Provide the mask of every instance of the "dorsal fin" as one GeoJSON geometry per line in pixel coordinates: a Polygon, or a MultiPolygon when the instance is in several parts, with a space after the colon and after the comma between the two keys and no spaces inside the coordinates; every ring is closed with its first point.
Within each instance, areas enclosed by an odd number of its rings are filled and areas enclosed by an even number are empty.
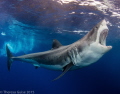
{"type": "Polygon", "coordinates": [[[55,39],[53,40],[52,49],[60,48],[59,47],[63,45],[57,40],[55,39]]]}

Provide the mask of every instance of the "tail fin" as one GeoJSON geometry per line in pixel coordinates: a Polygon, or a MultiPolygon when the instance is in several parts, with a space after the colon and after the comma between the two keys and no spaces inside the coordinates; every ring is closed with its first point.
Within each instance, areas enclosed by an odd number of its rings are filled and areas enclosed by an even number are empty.
{"type": "Polygon", "coordinates": [[[6,47],[7,59],[8,57],[7,61],[7,65],[9,72],[10,70],[10,68],[13,61],[12,58],[13,56],[9,49],[7,45],[6,44],[6,47]]]}

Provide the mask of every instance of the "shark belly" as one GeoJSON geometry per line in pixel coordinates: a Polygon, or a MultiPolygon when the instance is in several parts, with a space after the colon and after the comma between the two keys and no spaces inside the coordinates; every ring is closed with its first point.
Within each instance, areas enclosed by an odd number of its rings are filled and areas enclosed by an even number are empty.
{"type": "Polygon", "coordinates": [[[61,70],[59,71],[63,70],[63,66],[61,65],[50,65],[40,64],[41,67],[52,70],[59,70],[57,71],[61,70]]]}
{"type": "Polygon", "coordinates": [[[97,49],[93,47],[95,46],[89,46],[91,47],[87,47],[83,50],[85,51],[81,51],[83,52],[77,54],[77,55],[72,57],[72,60],[74,64],[76,67],[73,69],[80,68],[91,65],[93,63],[94,63],[100,59],[103,55],[103,54],[98,53],[94,52],[94,49],[97,49]]]}

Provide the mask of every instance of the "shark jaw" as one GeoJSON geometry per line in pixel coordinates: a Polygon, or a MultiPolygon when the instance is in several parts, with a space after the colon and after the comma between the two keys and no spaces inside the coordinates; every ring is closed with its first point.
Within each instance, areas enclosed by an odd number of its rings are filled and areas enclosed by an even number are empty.
{"type": "Polygon", "coordinates": [[[93,44],[99,51],[103,53],[104,52],[106,52],[110,50],[111,48],[112,50],[112,46],[106,46],[106,40],[108,33],[109,30],[107,26],[107,22],[104,20],[102,20],[102,21],[97,24],[97,25],[93,27],[93,29],[89,32],[88,33],[83,39],[90,45],[92,45],[93,44]],[[101,47],[102,50],[100,50],[101,47]]]}
{"type": "Polygon", "coordinates": [[[110,51],[108,50],[112,49],[112,46],[106,46],[106,39],[108,34],[109,28],[108,30],[107,24],[105,20],[102,20],[100,23],[100,25],[97,32],[99,33],[97,33],[97,37],[96,41],[98,44],[99,45],[104,49],[107,50],[103,52],[105,52],[110,51]]]}
{"type": "Polygon", "coordinates": [[[106,40],[108,32],[108,29],[103,30],[100,34],[99,41],[99,45],[106,49],[107,50],[108,48],[108,52],[111,48],[112,50],[112,46],[106,46],[106,40]]]}
{"type": "MultiPolygon", "coordinates": [[[[106,40],[108,33],[108,29],[107,24],[105,20],[103,20],[95,26],[93,28],[89,33],[80,40],[79,39],[78,44],[82,45],[80,47],[82,46],[82,50],[76,57],[78,58],[73,58],[74,65],[78,67],[79,68],[81,68],[89,65],[96,62],[97,61],[107,52],[111,49],[112,49],[112,46],[106,46],[106,40]]],[[[74,69],[76,69],[75,66],[74,69]]]]}

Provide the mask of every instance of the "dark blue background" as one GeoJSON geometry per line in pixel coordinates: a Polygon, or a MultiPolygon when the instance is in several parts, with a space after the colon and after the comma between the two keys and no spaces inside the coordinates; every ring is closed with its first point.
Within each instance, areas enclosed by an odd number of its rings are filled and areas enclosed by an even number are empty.
{"type": "Polygon", "coordinates": [[[102,12],[94,10],[84,6],[80,7],[77,3],[73,3],[65,4],[61,5],[57,3],[50,0],[44,0],[46,1],[41,0],[39,4],[37,1],[30,0],[29,2],[25,0],[0,0],[0,28],[0,58],[0,91],[6,90],[9,91],[33,91],[37,94],[120,94],[120,58],[119,56],[120,52],[119,29],[116,24],[119,20],[110,16],[111,12],[107,10],[108,15],[104,15],[102,12]],[[89,31],[96,24],[104,18],[105,18],[113,24],[115,25],[113,26],[108,25],[109,29],[109,32],[107,40],[107,45],[112,45],[113,49],[104,55],[100,60],[93,64],[87,67],[77,70],[66,73],[63,77],[56,81],[52,82],[52,80],[62,73],[59,71],[54,71],[41,68],[36,69],[30,64],[17,61],[14,61],[11,67],[10,73],[7,69],[7,60],[5,48],[5,44],[9,44],[10,48],[15,56],[37,52],[45,51],[51,49],[53,39],[58,39],[63,45],[67,45],[72,43],[83,37],[87,32],[76,33],[72,31],[78,31],[80,30],[85,31],[89,31]],[[91,12],[98,14],[98,15],[93,16],[87,14],[91,12]],[[80,12],[85,12],[85,15],[81,15],[80,12]],[[76,14],[68,14],[74,11],[76,14]],[[6,35],[2,35],[3,32],[6,35]],[[42,8],[46,7],[45,10],[42,8]]]}

